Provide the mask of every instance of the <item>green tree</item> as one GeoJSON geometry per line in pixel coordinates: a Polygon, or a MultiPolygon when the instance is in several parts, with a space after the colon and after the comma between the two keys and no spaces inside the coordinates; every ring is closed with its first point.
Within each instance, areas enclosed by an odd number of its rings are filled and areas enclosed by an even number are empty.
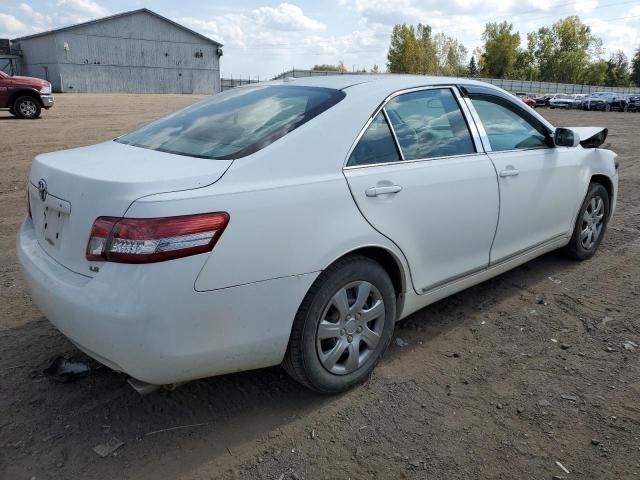
{"type": "Polygon", "coordinates": [[[477,77],[479,73],[474,56],[472,56],[470,61],[467,67],[466,74],[469,77],[477,77]]]}
{"type": "Polygon", "coordinates": [[[629,86],[629,66],[627,57],[621,50],[617,50],[610,58],[607,62],[606,80],[605,83],[608,86],[629,86]]]}
{"type": "Polygon", "coordinates": [[[509,78],[514,74],[519,51],[520,37],[519,33],[513,31],[513,25],[505,21],[500,23],[490,22],[486,24],[482,38],[484,42],[483,50],[482,75],[493,78],[509,78]]]}
{"type": "Polygon", "coordinates": [[[433,40],[435,48],[435,54],[437,61],[437,69],[436,73],[443,75],[452,76],[464,75],[466,68],[465,60],[467,55],[467,49],[458,40],[443,33],[438,33],[433,40]]]}
{"type": "Polygon", "coordinates": [[[534,63],[539,73],[539,80],[567,83],[578,83],[583,81],[588,71],[591,59],[602,54],[602,41],[592,34],[590,27],[582,22],[577,16],[570,16],[556,22],[550,27],[542,27],[536,31],[531,39],[533,46],[534,63]]]}
{"type": "Polygon", "coordinates": [[[635,83],[636,86],[640,87],[640,46],[638,46],[632,60],[631,65],[631,81],[635,83]]]}
{"type": "Polygon", "coordinates": [[[345,66],[343,62],[341,60],[337,65],[327,64],[317,64],[313,66],[312,70],[317,71],[326,71],[344,73],[347,71],[345,66]]]}
{"type": "Polygon", "coordinates": [[[598,60],[588,65],[584,72],[582,81],[586,84],[591,85],[604,85],[607,78],[607,74],[608,62],[602,60],[598,60]]]}
{"type": "Polygon", "coordinates": [[[374,73],[375,74],[380,73],[380,72],[379,68],[377,64],[374,64],[370,71],[370,73],[374,73]]]}
{"type": "Polygon", "coordinates": [[[387,56],[388,63],[387,64],[389,72],[394,73],[419,73],[420,61],[420,55],[418,43],[416,38],[415,29],[412,25],[401,24],[393,26],[390,45],[387,56]]]}

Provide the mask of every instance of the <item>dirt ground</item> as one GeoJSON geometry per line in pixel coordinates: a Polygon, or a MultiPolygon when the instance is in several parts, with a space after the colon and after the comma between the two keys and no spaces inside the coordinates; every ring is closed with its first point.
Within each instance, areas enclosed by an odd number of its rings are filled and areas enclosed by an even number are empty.
{"type": "Polygon", "coordinates": [[[25,181],[32,157],[39,153],[95,143],[115,136],[196,100],[195,96],[58,95],[56,107],[35,121],[18,121],[0,111],[0,479],[237,479],[544,479],[640,479],[640,348],[625,350],[626,340],[640,344],[640,114],[543,111],[556,125],[599,125],[610,127],[609,141],[619,154],[621,180],[617,214],[595,259],[578,264],[553,253],[420,311],[398,324],[392,348],[367,384],[342,395],[327,397],[312,394],[289,379],[279,367],[192,382],[175,390],[139,397],[125,382],[125,377],[105,369],[73,384],[53,383],[39,373],[54,353],[74,353],[74,347],[46,321],[31,302],[18,267],[14,243],[25,209],[25,181]],[[105,459],[91,449],[115,437],[125,444],[105,459]]]}

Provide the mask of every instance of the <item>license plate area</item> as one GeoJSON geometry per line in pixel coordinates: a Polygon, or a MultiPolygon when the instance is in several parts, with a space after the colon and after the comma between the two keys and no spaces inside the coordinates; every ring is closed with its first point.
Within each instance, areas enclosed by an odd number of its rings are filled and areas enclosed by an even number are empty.
{"type": "Polygon", "coordinates": [[[49,206],[45,206],[43,210],[42,228],[41,233],[45,241],[50,246],[57,249],[59,246],[62,240],[63,227],[66,219],[66,214],[49,206]]]}
{"type": "Polygon", "coordinates": [[[33,186],[30,190],[30,202],[34,224],[41,246],[47,250],[59,250],[62,240],[64,227],[68,220],[71,210],[71,204],[68,202],[50,194],[46,195],[45,200],[41,199],[37,190],[33,186]]]}

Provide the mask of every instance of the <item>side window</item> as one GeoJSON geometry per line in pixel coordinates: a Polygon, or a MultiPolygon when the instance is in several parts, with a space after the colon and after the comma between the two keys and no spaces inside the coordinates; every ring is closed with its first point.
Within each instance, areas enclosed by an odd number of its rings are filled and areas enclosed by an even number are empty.
{"type": "Polygon", "coordinates": [[[488,95],[471,94],[470,99],[481,120],[493,151],[501,151],[523,149],[551,147],[545,127],[533,117],[528,115],[521,109],[507,100],[488,95]]]}
{"type": "Polygon", "coordinates": [[[395,162],[400,160],[396,145],[387,122],[383,113],[379,112],[363,135],[354,149],[347,163],[348,166],[352,166],[395,162]]]}
{"type": "Polygon", "coordinates": [[[474,145],[468,127],[452,92],[448,89],[429,89],[400,95],[389,101],[385,108],[393,127],[405,160],[410,160],[475,153],[474,145]]]}

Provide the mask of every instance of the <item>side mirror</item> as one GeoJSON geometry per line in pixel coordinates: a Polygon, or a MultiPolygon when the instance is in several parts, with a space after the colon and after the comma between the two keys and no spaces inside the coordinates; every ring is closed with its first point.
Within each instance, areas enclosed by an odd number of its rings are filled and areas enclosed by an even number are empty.
{"type": "Polygon", "coordinates": [[[556,128],[554,135],[554,142],[556,146],[567,147],[575,147],[579,145],[580,141],[579,135],[571,129],[565,128],[556,128]]]}

